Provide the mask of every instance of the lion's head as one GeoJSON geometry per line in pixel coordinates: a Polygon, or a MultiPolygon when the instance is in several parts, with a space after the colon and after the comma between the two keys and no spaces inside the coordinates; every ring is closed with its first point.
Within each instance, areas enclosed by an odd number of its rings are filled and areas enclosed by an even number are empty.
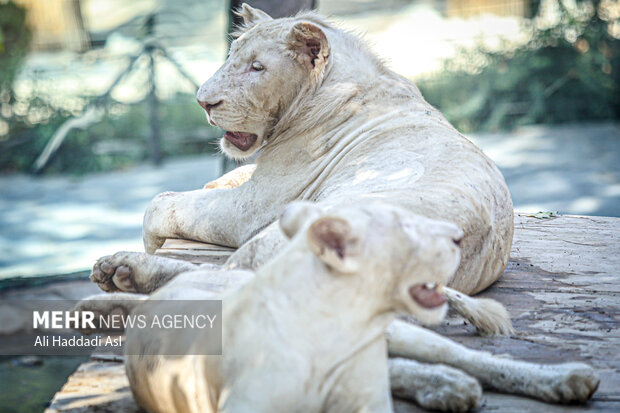
{"type": "Polygon", "coordinates": [[[251,156],[267,141],[275,125],[300,92],[318,81],[327,67],[329,59],[329,48],[327,38],[320,25],[300,18],[273,19],[262,11],[244,4],[238,13],[243,17],[244,22],[231,45],[229,56],[223,66],[206,82],[202,85],[197,93],[198,102],[205,110],[210,123],[226,131],[220,143],[224,153],[233,158],[242,159],[251,156]]]}
{"type": "Polygon", "coordinates": [[[383,298],[386,309],[410,314],[423,323],[432,324],[440,322],[446,314],[447,304],[441,290],[454,274],[460,262],[460,251],[458,244],[463,236],[462,232],[455,224],[430,219],[389,205],[374,203],[366,206],[340,207],[326,211],[316,204],[299,200],[287,206],[280,220],[280,225],[284,233],[305,248],[309,248],[335,277],[345,277],[350,288],[361,293],[370,292],[375,296],[383,298]]]}

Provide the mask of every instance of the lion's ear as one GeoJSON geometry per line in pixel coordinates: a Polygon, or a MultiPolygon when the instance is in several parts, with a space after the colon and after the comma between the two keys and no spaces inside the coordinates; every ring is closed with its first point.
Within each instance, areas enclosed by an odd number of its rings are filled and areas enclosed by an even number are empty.
{"type": "Polygon", "coordinates": [[[291,49],[295,51],[298,61],[312,71],[321,72],[327,63],[330,51],[328,41],[326,36],[322,29],[316,25],[308,22],[300,22],[293,27],[289,35],[289,44],[291,49]]]}
{"type": "Polygon", "coordinates": [[[259,9],[254,8],[247,4],[248,3],[243,3],[239,9],[235,13],[242,18],[246,26],[250,26],[255,24],[262,20],[272,20],[272,17],[265,12],[259,9]]]}
{"type": "Polygon", "coordinates": [[[359,268],[358,255],[358,242],[349,223],[344,218],[328,216],[319,219],[312,223],[307,232],[307,240],[311,251],[329,267],[341,273],[348,274],[357,272],[359,268]]]}

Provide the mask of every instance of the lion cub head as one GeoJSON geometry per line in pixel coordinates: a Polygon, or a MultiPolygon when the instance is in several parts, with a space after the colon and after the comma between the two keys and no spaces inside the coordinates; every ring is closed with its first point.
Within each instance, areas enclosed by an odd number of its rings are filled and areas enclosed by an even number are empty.
{"type": "Polygon", "coordinates": [[[205,110],[210,123],[226,131],[219,145],[226,155],[239,159],[247,158],[256,152],[269,137],[273,127],[300,92],[318,81],[327,65],[329,56],[329,49],[327,38],[319,25],[297,18],[273,19],[262,11],[244,4],[238,13],[245,21],[231,45],[229,56],[224,65],[197,91],[197,100],[205,110]]]}
{"type": "Polygon", "coordinates": [[[369,295],[383,310],[409,313],[422,323],[431,324],[440,322],[445,315],[447,308],[446,298],[441,294],[441,289],[451,278],[458,267],[460,260],[459,242],[463,235],[462,231],[452,223],[433,220],[384,204],[330,209],[325,211],[315,204],[304,202],[294,202],[287,207],[280,220],[281,229],[292,240],[301,244],[300,248],[309,248],[334,277],[348,277],[350,288],[362,295],[369,295]]]}

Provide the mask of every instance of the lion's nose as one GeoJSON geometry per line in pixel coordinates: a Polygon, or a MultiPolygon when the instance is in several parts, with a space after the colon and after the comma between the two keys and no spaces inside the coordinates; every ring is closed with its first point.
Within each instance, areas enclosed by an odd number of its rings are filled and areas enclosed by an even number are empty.
{"type": "Polygon", "coordinates": [[[210,111],[214,108],[222,104],[222,102],[224,101],[220,100],[215,103],[211,103],[206,101],[202,101],[199,99],[197,99],[197,100],[201,107],[203,107],[208,114],[210,114],[210,111]]]}

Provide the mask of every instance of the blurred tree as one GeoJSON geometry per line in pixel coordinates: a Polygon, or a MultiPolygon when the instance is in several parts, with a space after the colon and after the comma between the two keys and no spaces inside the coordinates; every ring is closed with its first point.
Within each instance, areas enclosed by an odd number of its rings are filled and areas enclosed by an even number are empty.
{"type": "MultiPolygon", "coordinates": [[[[11,86],[27,52],[30,33],[26,25],[26,12],[12,3],[0,2],[0,174],[31,170],[34,161],[43,151],[50,139],[65,121],[74,117],[76,113],[54,105],[54,102],[38,93],[14,94],[11,86]]],[[[84,130],[74,130],[51,159],[45,173],[69,173],[80,174],[121,168],[144,160],[147,156],[143,143],[153,136],[144,119],[152,119],[152,100],[131,105],[123,105],[108,96],[108,105],[101,121],[84,130]]],[[[195,102],[194,94],[180,94],[161,103],[158,112],[163,121],[160,132],[171,138],[161,144],[159,156],[218,152],[213,142],[218,132],[204,122],[204,112],[195,102]],[[205,140],[205,128],[209,139],[205,140]]],[[[147,38],[156,20],[148,15],[143,30],[147,38]]],[[[37,72],[30,76],[33,89],[37,90],[37,72]]],[[[157,49],[158,59],[170,59],[165,51],[157,49]]],[[[93,98],[89,96],[76,97],[86,106],[93,98]]],[[[151,83],[151,99],[154,94],[151,83]]]]}
{"type": "Polygon", "coordinates": [[[0,106],[1,104],[0,116],[7,118],[12,113],[11,108],[14,98],[12,87],[14,79],[28,50],[31,37],[31,33],[25,23],[26,19],[26,10],[10,1],[4,4],[0,3],[0,106]]]}
{"type": "Polygon", "coordinates": [[[475,50],[467,50],[460,56],[445,62],[445,69],[439,77],[419,82],[419,87],[429,102],[439,107],[459,130],[466,131],[482,129],[492,130],[534,123],[553,123],[620,118],[620,40],[617,36],[618,18],[610,13],[609,2],[598,0],[580,0],[575,7],[570,8],[562,1],[557,1],[559,21],[550,27],[539,28],[533,21],[531,39],[526,44],[511,50],[490,51],[482,47],[475,50]]]}

